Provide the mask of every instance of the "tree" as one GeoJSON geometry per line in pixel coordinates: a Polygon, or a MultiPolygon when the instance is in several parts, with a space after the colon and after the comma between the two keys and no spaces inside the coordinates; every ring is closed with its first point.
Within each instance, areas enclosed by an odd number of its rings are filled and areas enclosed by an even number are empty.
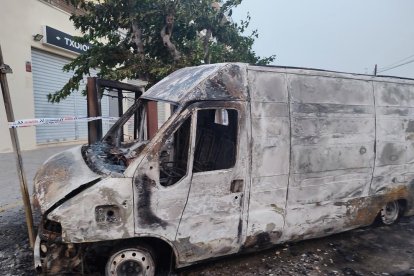
{"type": "Polygon", "coordinates": [[[48,96],[49,101],[58,102],[68,96],[72,92],[79,89],[79,84],[85,75],[89,75],[89,69],[99,68],[98,77],[114,80],[133,79],[141,79],[147,81],[149,87],[170,73],[182,67],[199,65],[205,63],[230,62],[244,62],[263,65],[268,64],[274,60],[275,56],[260,58],[252,49],[254,41],[258,36],[257,31],[253,31],[250,35],[244,35],[250,21],[250,15],[238,24],[231,21],[232,9],[239,5],[242,0],[229,0],[219,3],[214,0],[101,0],[97,1],[79,0],[66,0],[85,12],[70,16],[75,27],[81,31],[83,36],[75,38],[79,43],[91,43],[90,49],[65,66],[63,70],[74,71],[73,76],[62,89],[48,96]]]}

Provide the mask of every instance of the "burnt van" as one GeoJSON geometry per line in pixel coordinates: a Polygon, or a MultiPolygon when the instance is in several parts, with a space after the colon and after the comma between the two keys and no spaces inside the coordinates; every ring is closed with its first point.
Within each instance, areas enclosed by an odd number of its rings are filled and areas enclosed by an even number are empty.
{"type": "Polygon", "coordinates": [[[276,244],[324,236],[372,224],[376,219],[390,225],[401,216],[414,215],[414,80],[391,77],[382,77],[297,68],[251,66],[246,64],[232,63],[199,66],[178,70],[155,85],[141,96],[109,130],[99,143],[77,147],[55,155],[45,162],[35,177],[35,199],[42,212],[34,253],[36,269],[44,273],[79,272],[87,274],[88,257],[101,256],[101,271],[107,275],[153,275],[171,258],[174,267],[179,268],[213,258],[267,248],[276,244]],[[154,102],[169,107],[170,115],[151,138],[146,124],[149,119],[148,104],[154,102]],[[124,140],[125,132],[132,130],[136,139],[124,140]]]}

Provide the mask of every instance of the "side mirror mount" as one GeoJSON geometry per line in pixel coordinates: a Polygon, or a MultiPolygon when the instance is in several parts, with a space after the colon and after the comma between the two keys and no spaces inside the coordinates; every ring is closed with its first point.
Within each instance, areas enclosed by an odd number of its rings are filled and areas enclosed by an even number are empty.
{"type": "Polygon", "coordinates": [[[216,109],[215,112],[215,119],[214,123],[217,124],[227,126],[229,125],[229,120],[228,113],[226,109],[216,109]]]}

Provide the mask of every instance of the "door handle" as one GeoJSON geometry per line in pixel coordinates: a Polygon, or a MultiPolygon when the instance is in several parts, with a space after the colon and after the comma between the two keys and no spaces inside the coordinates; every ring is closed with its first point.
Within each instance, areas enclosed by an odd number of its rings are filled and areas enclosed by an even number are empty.
{"type": "Polygon", "coordinates": [[[241,179],[236,179],[231,182],[230,192],[233,193],[239,193],[243,192],[244,181],[241,179]]]}

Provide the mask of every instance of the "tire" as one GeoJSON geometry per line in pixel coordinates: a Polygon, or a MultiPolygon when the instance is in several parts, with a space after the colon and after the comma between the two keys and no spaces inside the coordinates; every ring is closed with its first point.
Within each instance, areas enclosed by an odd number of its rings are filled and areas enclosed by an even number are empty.
{"type": "Polygon", "coordinates": [[[380,218],[382,223],[386,225],[390,225],[393,224],[399,219],[401,211],[400,205],[398,201],[391,201],[393,202],[389,202],[384,205],[380,212],[380,218]]]}
{"type": "Polygon", "coordinates": [[[154,276],[156,267],[155,259],[153,257],[152,251],[148,247],[138,246],[126,246],[126,247],[119,249],[112,253],[107,262],[105,269],[105,276],[154,276]]]}

